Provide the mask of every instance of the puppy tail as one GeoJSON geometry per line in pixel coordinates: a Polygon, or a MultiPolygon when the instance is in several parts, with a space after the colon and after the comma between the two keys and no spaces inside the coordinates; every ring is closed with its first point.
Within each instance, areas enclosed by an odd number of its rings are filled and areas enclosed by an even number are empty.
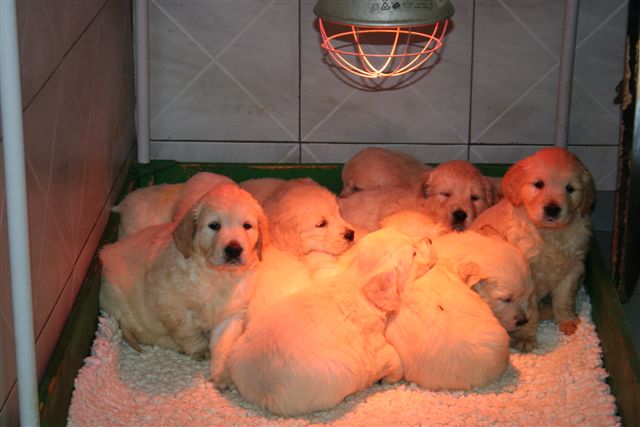
{"type": "Polygon", "coordinates": [[[142,352],[142,349],[135,336],[131,331],[126,328],[121,326],[121,330],[123,335],[124,340],[126,341],[129,346],[139,352],[142,352]]]}

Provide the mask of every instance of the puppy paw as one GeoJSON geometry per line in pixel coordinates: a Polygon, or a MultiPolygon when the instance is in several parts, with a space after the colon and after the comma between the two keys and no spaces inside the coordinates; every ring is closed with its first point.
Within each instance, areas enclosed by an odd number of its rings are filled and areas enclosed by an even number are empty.
{"type": "Polygon", "coordinates": [[[206,360],[210,358],[210,353],[209,349],[205,349],[205,350],[198,351],[192,354],[191,355],[192,359],[196,361],[201,361],[206,360]]]}
{"type": "Polygon", "coordinates": [[[511,346],[517,349],[522,352],[527,353],[533,350],[537,345],[537,340],[534,336],[533,338],[511,338],[511,346]]]}
{"type": "Polygon", "coordinates": [[[218,391],[224,391],[228,390],[231,386],[231,381],[229,377],[225,375],[226,376],[222,376],[212,377],[210,380],[218,391]]]}
{"type": "Polygon", "coordinates": [[[577,330],[579,322],[580,324],[580,320],[579,318],[575,318],[575,319],[564,320],[564,321],[559,322],[559,329],[566,335],[571,335],[575,333],[577,330]]]}

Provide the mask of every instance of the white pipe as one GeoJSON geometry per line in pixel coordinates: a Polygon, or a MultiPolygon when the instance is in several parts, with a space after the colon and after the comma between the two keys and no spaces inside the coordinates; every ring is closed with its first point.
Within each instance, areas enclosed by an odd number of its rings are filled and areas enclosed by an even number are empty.
{"type": "Polygon", "coordinates": [[[149,136],[150,130],[149,103],[149,29],[148,21],[149,17],[148,11],[149,7],[148,0],[134,0],[135,30],[136,83],[137,137],[137,154],[139,163],[149,163],[150,159],[150,140],[149,136]]]}
{"type": "Polygon", "coordinates": [[[555,146],[564,147],[566,148],[568,144],[570,113],[574,62],[576,39],[578,20],[579,0],[566,0],[564,14],[562,40],[559,73],[558,92],[556,108],[555,131],[555,136],[554,140],[555,146]]]}
{"type": "Polygon", "coordinates": [[[17,21],[15,0],[1,0],[0,5],[0,80],[0,97],[2,113],[5,183],[10,261],[12,299],[20,420],[23,426],[39,426],[37,378],[35,355],[35,345],[32,308],[27,205],[20,72],[17,21]]]}

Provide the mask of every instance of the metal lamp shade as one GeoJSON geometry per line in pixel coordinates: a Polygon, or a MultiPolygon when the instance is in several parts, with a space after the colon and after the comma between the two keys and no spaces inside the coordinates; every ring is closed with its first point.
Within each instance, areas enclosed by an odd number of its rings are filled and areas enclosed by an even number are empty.
{"type": "Polygon", "coordinates": [[[454,9],[449,0],[334,0],[318,0],[314,9],[314,13],[323,20],[334,23],[359,26],[392,27],[399,27],[429,25],[453,16],[454,9]]]}
{"type": "Polygon", "coordinates": [[[450,19],[454,12],[453,5],[447,0],[318,0],[313,12],[318,16],[319,29],[322,39],[321,46],[336,65],[354,75],[368,79],[374,79],[399,76],[421,69],[434,54],[442,47],[450,19]]]}

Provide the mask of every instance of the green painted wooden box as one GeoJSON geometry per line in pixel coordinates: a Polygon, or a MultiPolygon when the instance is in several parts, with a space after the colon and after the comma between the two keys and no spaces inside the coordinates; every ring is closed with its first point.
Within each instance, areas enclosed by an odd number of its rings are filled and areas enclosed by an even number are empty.
{"type": "MultiPolygon", "coordinates": [[[[632,427],[640,426],[640,360],[633,344],[623,311],[597,242],[593,239],[587,260],[586,287],[592,303],[593,317],[604,353],[604,365],[610,376],[608,380],[624,426],[632,427]]],[[[42,426],[65,426],[76,375],[89,353],[97,326],[98,312],[98,302],[101,268],[96,252],[49,364],[45,376],[40,385],[40,416],[42,426]]],[[[120,197],[137,188],[155,184],[183,182],[197,172],[208,171],[226,175],[239,182],[251,178],[269,177],[288,178],[309,177],[338,193],[341,188],[341,164],[319,164],[309,165],[287,164],[241,164],[179,163],[171,161],[154,161],[149,164],[132,166],[120,197]]],[[[117,233],[118,215],[112,213],[101,240],[100,246],[115,240],[117,233]]],[[[508,165],[478,165],[484,174],[490,176],[502,176],[508,165]]]]}

